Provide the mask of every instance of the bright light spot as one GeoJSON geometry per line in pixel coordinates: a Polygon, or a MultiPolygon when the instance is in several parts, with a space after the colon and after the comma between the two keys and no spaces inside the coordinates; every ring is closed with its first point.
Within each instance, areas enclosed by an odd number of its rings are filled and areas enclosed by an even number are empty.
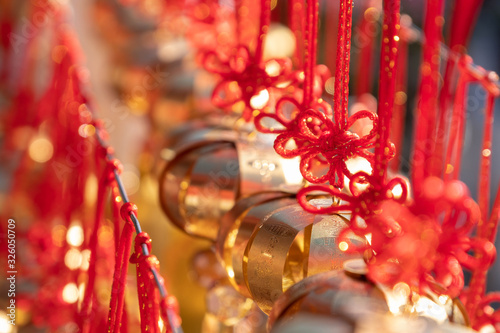
{"type": "Polygon", "coordinates": [[[439,302],[444,305],[448,302],[449,298],[447,295],[442,295],[438,297],[439,302]]]}
{"type": "Polygon", "coordinates": [[[408,298],[410,294],[410,287],[405,283],[400,282],[395,285],[392,290],[385,288],[384,294],[386,295],[387,303],[389,307],[390,312],[394,314],[400,314],[404,310],[405,310],[409,300],[408,298]]]}
{"type": "Polygon", "coordinates": [[[6,312],[2,311],[0,311],[0,332],[7,333],[12,333],[17,332],[17,330],[14,325],[11,325],[10,322],[10,318],[8,317],[6,312]]]}
{"type": "Polygon", "coordinates": [[[334,95],[335,83],[335,77],[331,77],[327,79],[325,83],[325,88],[326,92],[332,95],[334,95]]]}
{"type": "Polygon", "coordinates": [[[227,272],[230,278],[234,278],[235,275],[233,269],[229,267],[228,266],[227,272]]]}
{"type": "Polygon", "coordinates": [[[362,157],[353,157],[355,158],[351,158],[346,161],[346,165],[349,171],[354,174],[361,171],[368,173],[366,174],[371,174],[372,172],[372,168],[370,162],[366,159],[362,157]]]}
{"type": "Polygon", "coordinates": [[[403,192],[403,189],[401,185],[399,184],[397,184],[391,191],[395,199],[396,197],[396,199],[400,198],[403,192]]]}
{"type": "Polygon", "coordinates": [[[365,235],[365,237],[369,245],[371,245],[372,241],[372,235],[373,234],[369,233],[365,235]]]}
{"type": "Polygon", "coordinates": [[[272,61],[267,62],[265,68],[266,73],[271,77],[275,77],[279,75],[280,73],[280,67],[279,63],[275,60],[270,60],[272,61]]]}
{"type": "Polygon", "coordinates": [[[479,331],[479,333],[495,333],[496,331],[494,326],[490,325],[486,325],[482,327],[479,331]]]}
{"type": "Polygon", "coordinates": [[[348,248],[348,243],[347,243],[343,241],[339,243],[339,249],[342,251],[346,251],[348,248]]]}
{"type": "Polygon", "coordinates": [[[445,173],[447,174],[451,174],[449,173],[453,172],[454,168],[453,165],[449,164],[446,165],[446,169],[445,173]]]}
{"type": "MultiPolygon", "coordinates": [[[[355,158],[351,158],[346,161],[346,165],[347,169],[352,173],[350,174],[355,174],[361,171],[362,171],[370,175],[372,174],[372,168],[370,162],[366,159],[362,157],[353,157],[355,158]]],[[[368,183],[366,184],[356,184],[355,186],[359,191],[363,191],[368,187],[368,183]]],[[[344,181],[346,188],[347,186],[348,188],[350,181],[345,175],[344,177],[344,181]]]]}
{"type": "Polygon", "coordinates": [[[285,181],[286,179],[286,184],[291,185],[301,184],[303,182],[303,178],[300,172],[300,167],[299,169],[300,161],[299,157],[295,157],[297,158],[289,159],[281,159],[282,168],[284,173],[285,181]]]}
{"type": "Polygon", "coordinates": [[[482,155],[485,157],[489,157],[491,154],[491,150],[489,149],[485,149],[482,151],[482,155]]]}
{"type": "Polygon", "coordinates": [[[74,222],[70,227],[68,230],[66,237],[67,242],[71,245],[76,247],[81,245],[82,244],[84,240],[84,236],[83,229],[80,223],[78,222],[74,222]]]}
{"type": "Polygon", "coordinates": [[[51,159],[53,155],[53,146],[51,142],[46,138],[42,137],[38,137],[33,140],[30,144],[28,149],[28,153],[31,159],[39,163],[44,163],[51,159]]]}
{"type": "Polygon", "coordinates": [[[79,296],[79,291],[77,285],[74,283],[69,283],[63,288],[62,295],[63,301],[70,304],[74,303],[78,300],[79,296]]]}
{"type": "Polygon", "coordinates": [[[82,258],[81,266],[80,268],[84,271],[88,270],[89,266],[90,257],[91,251],[88,249],[86,249],[81,252],[82,258]]]}
{"type": "Polygon", "coordinates": [[[164,323],[161,317],[160,317],[158,321],[158,325],[160,332],[163,332],[164,328],[164,323]]]}
{"type": "Polygon", "coordinates": [[[97,176],[96,178],[95,174],[90,174],[85,183],[84,193],[84,197],[85,203],[88,207],[93,207],[97,199],[98,183],[97,176]]]}
{"type": "Polygon", "coordinates": [[[95,128],[93,125],[89,124],[83,124],[79,127],[78,131],[79,135],[84,138],[86,138],[93,135],[95,132],[95,128]]]}
{"type": "Polygon", "coordinates": [[[81,304],[84,298],[85,294],[85,283],[80,283],[79,288],[78,286],[79,296],[78,308],[81,309],[81,304]]]}
{"type": "Polygon", "coordinates": [[[397,43],[400,39],[399,36],[394,36],[394,39],[397,43]]]}
{"type": "Polygon", "coordinates": [[[261,109],[266,106],[269,100],[269,93],[267,89],[263,89],[257,94],[253,96],[250,100],[250,104],[253,109],[261,109]]]}
{"type": "Polygon", "coordinates": [[[403,297],[406,298],[410,295],[410,290],[411,292],[409,285],[403,282],[398,282],[400,283],[395,284],[393,288],[393,291],[394,293],[403,297]]]}
{"type": "Polygon", "coordinates": [[[82,263],[82,256],[81,252],[76,249],[71,249],[67,251],[67,252],[64,259],[65,264],[69,269],[74,270],[80,267],[82,263]]]}
{"type": "Polygon", "coordinates": [[[295,37],[292,31],[287,27],[282,25],[276,24],[272,24],[266,37],[264,44],[264,58],[266,59],[291,57],[292,56],[296,46],[295,37]]]}
{"type": "Polygon", "coordinates": [[[415,304],[415,311],[421,316],[428,317],[435,320],[439,323],[445,322],[448,318],[447,313],[444,307],[435,303],[429,299],[422,296],[415,304]]]}

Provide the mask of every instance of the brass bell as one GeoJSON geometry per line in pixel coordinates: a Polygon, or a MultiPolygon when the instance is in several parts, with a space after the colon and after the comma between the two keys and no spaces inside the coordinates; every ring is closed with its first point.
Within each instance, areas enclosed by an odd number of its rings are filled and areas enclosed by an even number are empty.
{"type": "Polygon", "coordinates": [[[305,315],[335,320],[342,323],[338,325],[344,329],[339,332],[353,332],[348,328],[352,328],[357,320],[373,312],[388,312],[383,292],[374,285],[362,279],[350,277],[341,270],[336,270],[310,276],[290,287],[286,292],[277,299],[269,315],[268,328],[271,332],[285,332],[281,327],[296,317],[305,315]]]}
{"type": "Polygon", "coordinates": [[[208,125],[204,128],[193,131],[186,130],[174,144],[172,158],[165,167],[160,177],[160,202],[165,213],[174,224],[191,235],[215,240],[218,232],[220,220],[225,213],[230,210],[238,199],[256,193],[284,189],[294,191],[301,187],[303,180],[300,174],[297,160],[285,160],[275,153],[273,146],[273,136],[250,133],[241,133],[225,128],[208,125]]]}
{"type": "MultiPolygon", "coordinates": [[[[296,203],[296,199],[283,193],[262,193],[241,200],[224,216],[216,245],[217,253],[223,262],[231,282],[240,293],[253,299],[265,313],[269,313],[276,299],[292,285],[310,275],[331,270],[341,270],[344,260],[359,257],[361,255],[344,253],[345,248],[336,243],[341,231],[347,226],[348,220],[340,215],[317,215],[306,212],[296,203]]],[[[330,200],[315,199],[310,202],[317,205],[332,205],[330,200]]],[[[364,243],[362,239],[355,237],[350,241],[364,243]]]]}
{"type": "Polygon", "coordinates": [[[353,324],[351,332],[387,332],[396,327],[401,327],[399,323],[408,319],[419,319],[421,323],[432,322],[429,327],[439,327],[439,330],[421,331],[425,332],[447,332],[449,327],[455,327],[466,328],[469,324],[467,315],[459,300],[452,300],[430,294],[421,295],[411,291],[410,287],[403,283],[397,284],[392,288],[372,283],[366,277],[366,266],[361,258],[344,261],[344,271],[333,271],[310,276],[294,285],[278,298],[269,316],[268,327],[273,332],[292,332],[281,327],[288,327],[288,322],[299,316],[308,315],[339,319],[343,322],[342,327],[349,323],[353,324]],[[372,319],[375,315],[381,317],[375,323],[389,320],[387,329],[379,330],[372,319]],[[368,330],[369,325],[374,326],[372,330],[368,330]],[[391,318],[398,318],[391,322],[391,318]]]}

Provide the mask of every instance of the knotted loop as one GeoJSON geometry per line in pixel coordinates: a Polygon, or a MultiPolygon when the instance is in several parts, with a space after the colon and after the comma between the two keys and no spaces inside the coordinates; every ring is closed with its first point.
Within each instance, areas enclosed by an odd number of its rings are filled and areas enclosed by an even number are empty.
{"type": "Polygon", "coordinates": [[[481,79],[481,84],[488,93],[496,97],[500,96],[500,90],[498,86],[499,79],[498,74],[492,71],[485,71],[485,72],[481,79]]]}
{"type": "Polygon", "coordinates": [[[343,205],[342,201],[348,202],[346,201],[350,199],[350,196],[346,194],[331,186],[319,185],[313,185],[302,188],[297,194],[297,198],[299,203],[304,210],[311,213],[316,214],[328,214],[337,213],[343,211],[349,210],[353,207],[348,203],[343,205]],[[319,194],[326,194],[330,195],[334,199],[332,203],[342,203],[340,204],[334,204],[328,207],[322,206],[317,206],[313,205],[309,202],[307,197],[311,195],[317,195],[319,194]]]}
{"type": "Polygon", "coordinates": [[[496,256],[496,250],[494,244],[485,239],[474,238],[469,240],[467,238],[468,244],[459,250],[456,250],[458,260],[465,268],[471,271],[479,268],[490,267],[494,263],[496,256]],[[477,255],[470,254],[470,250],[471,251],[477,255]]]}
{"type": "Polygon", "coordinates": [[[128,222],[129,224],[133,226],[133,222],[131,217],[131,213],[137,216],[137,213],[138,209],[136,205],[130,202],[123,204],[120,209],[120,215],[124,221],[128,222]]]}
{"type": "Polygon", "coordinates": [[[376,135],[377,135],[378,121],[378,115],[371,111],[367,110],[360,110],[355,113],[351,116],[349,117],[348,122],[348,128],[351,128],[357,121],[361,120],[366,119],[370,120],[372,124],[372,128],[368,134],[364,136],[360,139],[364,142],[369,142],[375,139],[376,135]]]}
{"type": "Polygon", "coordinates": [[[345,162],[351,158],[357,156],[364,158],[373,163],[373,153],[367,150],[374,147],[374,140],[377,124],[377,116],[369,111],[361,111],[351,117],[351,124],[362,118],[369,118],[373,123],[373,127],[370,133],[361,137],[357,134],[346,130],[339,129],[328,115],[315,109],[308,109],[299,113],[295,121],[297,126],[281,133],[277,138],[274,146],[278,154],[286,158],[301,156],[300,171],[306,180],[314,184],[319,184],[328,182],[335,187],[344,188],[344,176],[350,179],[352,175],[345,162]],[[317,167],[321,165],[328,165],[327,169],[317,167]],[[290,145],[293,139],[295,146],[290,145]]]}
{"type": "Polygon", "coordinates": [[[106,179],[108,184],[113,182],[114,180],[115,182],[115,171],[119,174],[121,174],[123,167],[121,163],[118,159],[114,158],[106,161],[106,170],[105,168],[106,179]]]}
{"type": "Polygon", "coordinates": [[[149,235],[145,232],[140,232],[142,233],[137,234],[135,238],[134,247],[134,252],[131,257],[130,260],[131,263],[135,263],[137,264],[147,259],[150,255],[146,256],[143,253],[143,247],[144,243],[147,247],[149,255],[152,251],[152,241],[149,235]]]}
{"type": "Polygon", "coordinates": [[[281,91],[283,85],[288,81],[292,66],[291,60],[287,58],[275,59],[271,59],[264,62],[258,62],[254,55],[251,54],[247,46],[240,45],[235,48],[234,53],[228,56],[224,56],[214,51],[207,52],[203,58],[202,63],[205,69],[210,72],[220,75],[221,79],[214,89],[212,95],[212,102],[218,107],[232,111],[241,112],[244,120],[249,121],[252,117],[252,111],[265,108],[270,102],[272,98],[271,94],[273,90],[281,91]]]}

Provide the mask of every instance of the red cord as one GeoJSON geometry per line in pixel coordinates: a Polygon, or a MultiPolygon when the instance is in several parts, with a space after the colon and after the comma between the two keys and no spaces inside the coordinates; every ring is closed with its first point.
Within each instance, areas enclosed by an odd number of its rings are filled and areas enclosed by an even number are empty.
{"type": "Polygon", "coordinates": [[[342,112],[344,121],[342,125],[346,131],[349,127],[347,126],[348,120],[348,108],[349,86],[349,79],[350,77],[349,72],[350,64],[351,42],[352,18],[352,12],[353,0],[347,0],[345,3],[345,17],[344,40],[344,56],[342,76],[343,83],[342,84],[343,88],[342,97],[342,112]]]}
{"type": "Polygon", "coordinates": [[[413,153],[412,162],[412,184],[415,192],[419,192],[425,177],[431,175],[437,175],[438,166],[435,161],[431,158],[435,147],[435,127],[437,116],[437,109],[438,97],[440,56],[441,44],[441,32],[444,21],[442,16],[444,3],[444,0],[428,0],[426,4],[424,27],[425,40],[423,50],[423,61],[420,72],[421,74],[421,80],[419,88],[419,102],[417,108],[417,112],[413,153]]]}
{"type": "MultiPolygon", "coordinates": [[[[114,181],[114,170],[121,170],[117,160],[107,161],[107,162],[100,179],[97,196],[96,211],[94,226],[90,239],[88,247],[91,251],[90,256],[88,272],[88,280],[81,308],[80,315],[81,321],[80,326],[84,332],[89,332],[89,319],[92,311],[90,307],[95,299],[93,299],[95,295],[95,287],[96,271],[97,255],[99,250],[98,243],[98,236],[104,212],[105,201],[105,197],[108,190],[112,185],[114,181]]],[[[106,160],[106,150],[100,147],[96,151],[96,161],[106,160]]]]}
{"type": "Polygon", "coordinates": [[[292,59],[293,63],[297,69],[303,69],[303,50],[305,49],[304,44],[305,28],[304,1],[302,0],[288,0],[288,12],[289,16],[288,21],[290,30],[294,33],[295,39],[295,46],[294,55],[292,59]]]}
{"type": "Polygon", "coordinates": [[[394,156],[394,146],[390,141],[390,131],[392,114],[394,103],[394,97],[396,93],[396,75],[398,55],[399,28],[400,26],[400,1],[384,1],[384,15],[380,61],[379,85],[378,114],[379,120],[377,138],[375,148],[375,163],[373,169],[375,180],[378,184],[384,184],[385,180],[389,159],[394,156]]]}
{"type": "Polygon", "coordinates": [[[396,93],[394,103],[394,108],[390,134],[391,142],[395,143],[395,154],[393,159],[389,163],[389,168],[393,173],[397,173],[400,171],[400,167],[402,156],[402,152],[405,129],[405,122],[407,102],[408,61],[408,53],[409,35],[411,31],[410,27],[405,25],[401,21],[400,38],[398,48],[398,56],[397,63],[398,69],[396,73],[396,93]]]}
{"type": "Polygon", "coordinates": [[[346,18],[346,8],[348,0],[341,0],[340,5],[338,21],[337,44],[336,64],[335,77],[334,102],[334,111],[335,123],[338,128],[344,128],[346,116],[343,112],[342,107],[342,95],[343,91],[342,87],[343,81],[342,77],[344,73],[344,64],[345,40],[346,18]]]}
{"type": "Polygon", "coordinates": [[[373,65],[374,63],[373,58],[377,27],[378,23],[376,17],[379,11],[375,7],[375,1],[367,1],[363,11],[361,20],[358,26],[356,27],[354,36],[359,46],[359,53],[357,58],[356,83],[356,95],[358,98],[363,94],[372,92],[373,78],[373,65]]]}
{"type": "MultiPolygon", "coordinates": [[[[130,253],[134,228],[132,220],[130,216],[132,213],[137,214],[137,206],[131,203],[126,203],[121,206],[120,212],[121,218],[126,222],[123,229],[120,239],[115,263],[110,304],[108,319],[108,331],[112,333],[115,332],[120,332],[120,327],[127,324],[121,320],[124,310],[124,301],[126,281],[128,269],[128,258],[130,253]]],[[[117,204],[115,198],[112,198],[113,204],[117,204]]]]}
{"type": "Polygon", "coordinates": [[[319,0],[310,0],[307,5],[306,27],[305,32],[305,49],[306,51],[305,55],[304,78],[304,92],[303,105],[307,107],[311,104],[313,96],[314,74],[314,68],[316,67],[317,45],[317,32],[318,20],[319,0]]]}
{"type": "Polygon", "coordinates": [[[263,61],[263,50],[265,39],[270,27],[271,11],[271,0],[261,0],[260,4],[261,6],[260,10],[259,27],[259,33],[257,39],[255,54],[255,62],[259,64],[263,61]]]}

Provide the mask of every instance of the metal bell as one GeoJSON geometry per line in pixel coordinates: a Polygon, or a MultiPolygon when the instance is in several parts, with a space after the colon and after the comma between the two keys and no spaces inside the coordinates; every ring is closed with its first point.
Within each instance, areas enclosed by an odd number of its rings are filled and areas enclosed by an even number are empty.
{"type": "MultiPolygon", "coordinates": [[[[359,257],[361,255],[344,253],[345,248],[339,246],[337,239],[341,231],[347,226],[348,220],[340,215],[317,215],[306,212],[296,203],[296,199],[284,193],[263,193],[242,199],[224,216],[216,243],[217,254],[223,262],[231,282],[236,289],[245,296],[252,298],[265,313],[269,313],[276,299],[292,285],[310,275],[331,270],[341,270],[344,260],[359,257]]],[[[317,205],[331,205],[331,201],[316,199],[311,202],[317,205]]],[[[352,243],[365,242],[361,239],[353,238],[352,243]]]]}
{"type": "Polygon", "coordinates": [[[221,217],[232,208],[237,199],[261,192],[287,189],[294,191],[302,186],[303,180],[298,170],[298,160],[285,160],[276,154],[272,145],[273,137],[252,133],[241,134],[228,128],[215,127],[209,124],[202,129],[199,123],[194,125],[195,131],[186,130],[181,133],[179,139],[175,140],[171,159],[164,168],[160,178],[160,202],[165,213],[174,224],[191,235],[215,240],[218,232],[221,217]]]}

